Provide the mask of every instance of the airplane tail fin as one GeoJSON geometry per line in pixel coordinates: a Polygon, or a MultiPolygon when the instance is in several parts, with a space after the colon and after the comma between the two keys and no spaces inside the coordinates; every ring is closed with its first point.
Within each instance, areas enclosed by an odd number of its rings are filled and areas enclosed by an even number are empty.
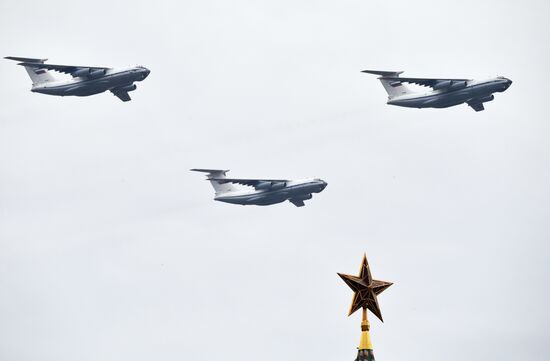
{"type": "Polygon", "coordinates": [[[399,76],[404,71],[390,71],[368,70],[364,70],[361,72],[371,74],[380,75],[380,77],[378,78],[384,87],[388,95],[388,99],[390,100],[399,96],[412,93],[414,92],[404,84],[395,78],[399,76]]]}
{"type": "Polygon", "coordinates": [[[4,58],[7,59],[22,62],[18,64],[24,66],[34,85],[50,82],[55,80],[55,77],[47,69],[41,68],[41,64],[42,64],[49,59],[28,58],[18,57],[13,57],[9,56],[4,58]]]}
{"type": "Polygon", "coordinates": [[[226,178],[226,173],[230,170],[210,169],[190,169],[193,171],[207,173],[207,178],[211,183],[215,191],[216,196],[233,191],[236,190],[231,183],[221,183],[214,179],[226,178]]]}

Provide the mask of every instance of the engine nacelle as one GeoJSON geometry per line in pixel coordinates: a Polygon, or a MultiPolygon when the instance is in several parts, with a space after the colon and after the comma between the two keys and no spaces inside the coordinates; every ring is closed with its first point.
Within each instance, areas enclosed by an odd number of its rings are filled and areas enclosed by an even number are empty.
{"type": "Polygon", "coordinates": [[[256,184],[255,188],[259,190],[267,190],[271,189],[272,183],[273,182],[263,181],[262,181],[257,184],[256,184]]]}
{"type": "Polygon", "coordinates": [[[264,181],[260,181],[255,187],[256,189],[261,190],[270,190],[270,191],[282,189],[286,186],[286,182],[276,182],[264,181]]]}
{"type": "Polygon", "coordinates": [[[118,91],[129,92],[136,90],[137,86],[136,84],[132,84],[130,85],[117,88],[118,91]]]}
{"type": "Polygon", "coordinates": [[[82,68],[84,69],[80,69],[72,73],[72,76],[75,77],[89,77],[90,73],[90,69],[88,68],[82,68]]]}
{"type": "Polygon", "coordinates": [[[104,69],[95,69],[90,71],[89,76],[90,78],[94,78],[104,76],[106,74],[106,70],[104,69]]]}
{"type": "Polygon", "coordinates": [[[444,80],[446,81],[441,81],[436,83],[433,87],[434,90],[448,89],[452,84],[452,81],[448,80],[444,80]]]}
{"type": "Polygon", "coordinates": [[[277,183],[273,183],[271,187],[271,190],[277,190],[282,189],[286,187],[286,182],[275,182],[277,183]]]}
{"type": "Polygon", "coordinates": [[[434,90],[447,90],[449,91],[456,90],[464,88],[467,84],[466,81],[460,81],[444,80],[436,83],[433,87],[434,90]]]}
{"type": "Polygon", "coordinates": [[[73,78],[74,77],[79,77],[94,78],[102,76],[106,74],[106,70],[104,69],[95,69],[93,70],[89,68],[82,68],[72,73],[73,78]]]}
{"type": "Polygon", "coordinates": [[[448,89],[449,91],[458,90],[466,87],[467,86],[467,82],[465,81],[453,81],[449,88],[448,89]]]}

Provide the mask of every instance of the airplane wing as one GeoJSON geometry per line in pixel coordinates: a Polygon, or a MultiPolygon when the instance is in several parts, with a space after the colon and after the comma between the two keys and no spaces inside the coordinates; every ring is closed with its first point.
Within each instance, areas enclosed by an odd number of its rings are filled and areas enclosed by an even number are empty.
{"type": "Polygon", "coordinates": [[[295,205],[297,207],[301,207],[305,206],[305,204],[303,200],[299,200],[289,199],[289,201],[295,205]]]}
{"type": "Polygon", "coordinates": [[[484,110],[484,106],[482,102],[477,102],[474,100],[470,101],[466,103],[471,107],[477,112],[482,111],[484,110]]]}
{"type": "Polygon", "coordinates": [[[461,82],[466,82],[471,80],[469,79],[446,79],[440,78],[442,79],[430,78],[418,78],[394,77],[385,77],[384,75],[384,79],[388,79],[397,83],[409,83],[434,88],[438,88],[439,85],[443,89],[445,84],[449,84],[461,82]]]}
{"type": "Polygon", "coordinates": [[[23,62],[18,64],[20,65],[28,67],[34,67],[38,68],[51,70],[56,71],[62,73],[70,74],[74,77],[85,76],[86,73],[91,73],[95,71],[105,72],[105,71],[110,69],[110,68],[103,67],[79,66],[66,65],[48,64],[38,62],[23,62]]]}
{"type": "Polygon", "coordinates": [[[216,181],[221,184],[230,183],[239,184],[247,186],[251,186],[257,189],[263,188],[262,185],[280,183],[285,184],[289,180],[266,179],[248,179],[226,178],[208,178],[208,180],[212,180],[216,181]]]}
{"type": "Polygon", "coordinates": [[[115,88],[116,89],[111,89],[110,91],[121,100],[124,102],[130,101],[131,99],[127,91],[120,91],[115,88]]]}

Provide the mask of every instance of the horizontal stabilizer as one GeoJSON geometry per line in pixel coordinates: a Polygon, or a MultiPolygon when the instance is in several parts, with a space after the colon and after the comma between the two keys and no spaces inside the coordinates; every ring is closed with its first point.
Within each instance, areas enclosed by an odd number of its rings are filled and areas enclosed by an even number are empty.
{"type": "Polygon", "coordinates": [[[4,58],[10,60],[19,61],[18,65],[22,65],[25,69],[31,79],[34,86],[46,83],[55,81],[55,77],[49,72],[45,68],[44,62],[48,59],[29,58],[19,57],[13,57],[9,56],[4,58]]]}
{"type": "Polygon", "coordinates": [[[370,70],[364,70],[361,72],[371,74],[380,75],[379,80],[388,94],[388,101],[398,97],[409,94],[413,94],[413,91],[403,84],[400,80],[399,75],[404,71],[392,71],[370,70]]]}
{"type": "Polygon", "coordinates": [[[7,56],[8,57],[4,57],[4,59],[12,60],[16,61],[34,63],[43,63],[49,59],[30,58],[19,57],[15,57],[7,56]]]}
{"type": "Polygon", "coordinates": [[[385,77],[389,76],[394,77],[396,77],[403,73],[403,71],[389,71],[371,70],[364,70],[361,72],[366,73],[378,75],[385,77]]]}
{"type": "Polygon", "coordinates": [[[220,173],[224,173],[224,174],[230,170],[214,169],[189,169],[192,171],[207,173],[213,174],[220,173]]]}
{"type": "Polygon", "coordinates": [[[231,183],[219,182],[225,180],[226,173],[230,170],[214,169],[195,169],[197,168],[189,170],[193,171],[207,173],[207,181],[208,179],[215,190],[216,197],[217,196],[234,191],[235,189],[231,183]]]}

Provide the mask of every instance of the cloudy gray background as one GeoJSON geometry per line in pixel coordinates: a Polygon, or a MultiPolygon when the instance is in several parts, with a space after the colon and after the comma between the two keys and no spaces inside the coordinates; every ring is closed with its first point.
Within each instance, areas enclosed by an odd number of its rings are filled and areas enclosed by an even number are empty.
{"type": "Polygon", "coordinates": [[[86,98],[60,98],[30,93],[30,82],[24,70],[8,60],[0,62],[0,359],[8,361],[89,361],[212,360],[353,360],[359,337],[360,314],[346,317],[352,294],[335,272],[356,273],[363,253],[367,251],[375,278],[396,282],[380,298],[385,323],[372,319],[374,349],[378,360],[546,360],[550,329],[549,204],[550,161],[548,105],[549,6],[547,1],[263,1],[96,1],[92,2],[0,0],[1,55],[49,57],[53,63],[116,66],[143,64],[153,71],[132,95],[134,101],[124,104],[108,93],[86,98]],[[375,77],[358,72],[366,67],[405,71],[408,76],[483,77],[503,74],[515,83],[479,114],[464,105],[444,110],[406,109],[385,105],[386,94],[375,77]],[[234,177],[322,177],[330,186],[300,209],[288,203],[267,207],[243,207],[213,202],[213,191],[202,175],[187,171],[193,167],[228,167],[234,177]]]}

